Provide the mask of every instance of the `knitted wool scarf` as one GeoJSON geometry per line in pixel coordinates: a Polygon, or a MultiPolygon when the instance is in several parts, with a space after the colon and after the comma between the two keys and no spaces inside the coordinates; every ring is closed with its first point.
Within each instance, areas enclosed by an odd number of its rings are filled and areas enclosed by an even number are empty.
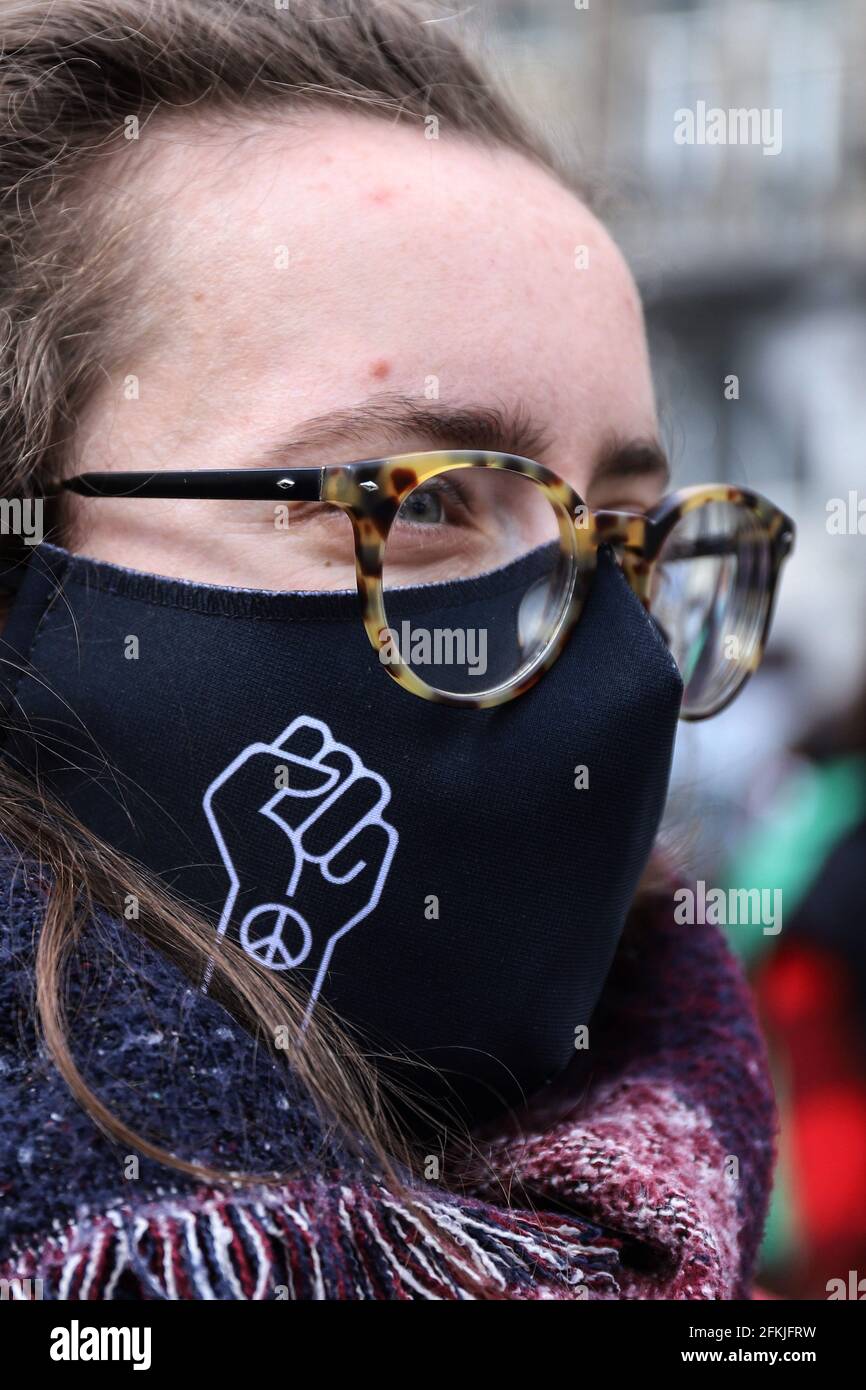
{"type": "Polygon", "coordinates": [[[140,1299],[185,1300],[444,1300],[473,1298],[483,1285],[510,1299],[723,1299],[748,1297],[770,1189],[775,1118],[763,1050],[743,980],[716,927],[676,927],[668,895],[629,921],[592,1026],[592,1047],[531,1105],[482,1140],[490,1176],[468,1196],[411,1176],[409,1198],[395,1198],[323,1129],[308,1098],[218,1004],[190,988],[178,970],[124,924],[98,914],[81,936],[70,975],[68,1024],[74,1057],[101,1100],[137,1130],[210,1166],[259,1171],[294,1167],[304,1175],[279,1187],[207,1186],[141,1158],[137,1170],[76,1104],[39,1040],[34,1024],[34,956],[45,903],[39,876],[7,853],[0,861],[0,1274],[11,1296],[77,1300],[140,1299]],[[507,1192],[524,1192],[523,1204],[508,1205],[507,1192]]]}

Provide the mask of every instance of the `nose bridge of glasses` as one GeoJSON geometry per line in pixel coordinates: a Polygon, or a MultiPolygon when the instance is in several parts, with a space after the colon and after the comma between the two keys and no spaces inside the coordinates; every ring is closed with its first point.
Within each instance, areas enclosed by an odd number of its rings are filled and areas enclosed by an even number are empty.
{"type": "Polygon", "coordinates": [[[643,514],[599,509],[592,512],[591,519],[597,545],[607,544],[636,553],[643,553],[646,544],[647,526],[647,519],[643,514]]]}
{"type": "Polygon", "coordinates": [[[610,546],[634,594],[646,608],[650,607],[653,571],[655,566],[654,558],[648,555],[648,519],[644,514],[612,511],[599,509],[591,513],[593,540],[596,547],[610,546]]]}

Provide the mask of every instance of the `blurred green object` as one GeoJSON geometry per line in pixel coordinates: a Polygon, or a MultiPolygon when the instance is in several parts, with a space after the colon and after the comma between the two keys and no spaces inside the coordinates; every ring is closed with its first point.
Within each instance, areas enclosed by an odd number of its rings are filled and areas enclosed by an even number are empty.
{"type": "MultiPolygon", "coordinates": [[[[790,919],[817,877],[832,848],[866,815],[866,759],[858,755],[798,766],[784,782],[779,795],[733,855],[725,873],[726,885],[771,890],[781,889],[784,919],[790,919]]],[[[756,932],[748,925],[728,929],[728,939],[749,969],[772,948],[776,936],[756,932]]]]}
{"type": "MultiPolygon", "coordinates": [[[[725,874],[726,886],[782,890],[783,920],[790,920],[818,877],[833,848],[866,817],[866,760],[858,754],[824,761],[803,763],[786,779],[761,823],[751,830],[733,856],[725,874]]],[[[782,1142],[761,1254],[761,1267],[769,1273],[786,1267],[800,1248],[796,1194],[787,1153],[782,1142]]],[[[728,940],[751,973],[774,948],[780,937],[753,930],[753,926],[727,927],[728,940]]],[[[781,1115],[786,1114],[786,1080],[774,1065],[774,1083],[781,1115]]]]}
{"type": "Polygon", "coordinates": [[[759,1259],[759,1273],[784,1270],[791,1257],[800,1247],[801,1239],[797,1221],[797,1211],[795,1195],[792,1189],[790,1166],[787,1155],[782,1147],[779,1155],[775,1172],[770,1204],[759,1259]]]}

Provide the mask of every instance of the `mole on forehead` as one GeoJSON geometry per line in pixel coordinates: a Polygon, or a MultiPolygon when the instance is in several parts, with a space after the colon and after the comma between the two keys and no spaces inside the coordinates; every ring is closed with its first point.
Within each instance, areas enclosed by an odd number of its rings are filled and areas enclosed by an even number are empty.
{"type": "Polygon", "coordinates": [[[392,364],[387,358],[377,358],[372,361],[369,366],[369,376],[375,380],[385,380],[390,376],[392,369],[392,364]]]}

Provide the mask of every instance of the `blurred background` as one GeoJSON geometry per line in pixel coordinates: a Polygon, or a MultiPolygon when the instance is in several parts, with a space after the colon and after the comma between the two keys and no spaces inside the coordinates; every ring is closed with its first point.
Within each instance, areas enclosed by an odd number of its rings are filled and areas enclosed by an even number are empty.
{"type": "Polygon", "coordinates": [[[802,1298],[826,1298],[829,1279],[866,1278],[866,464],[866,3],[862,0],[483,0],[454,10],[467,35],[571,166],[629,257],[645,297],[665,440],[674,464],[675,484],[732,480],[764,493],[795,518],[797,547],[786,571],[766,665],[731,708],[711,722],[682,726],[665,833],[689,880],[717,886],[782,889],[783,927],[774,935],[755,925],[729,927],[730,940],[747,964],[770,1048],[782,1115],[781,1162],[759,1278],[766,1292],[802,1298]],[[780,111],[781,149],[771,155],[755,144],[677,144],[675,112],[711,108],[780,111]]]}

